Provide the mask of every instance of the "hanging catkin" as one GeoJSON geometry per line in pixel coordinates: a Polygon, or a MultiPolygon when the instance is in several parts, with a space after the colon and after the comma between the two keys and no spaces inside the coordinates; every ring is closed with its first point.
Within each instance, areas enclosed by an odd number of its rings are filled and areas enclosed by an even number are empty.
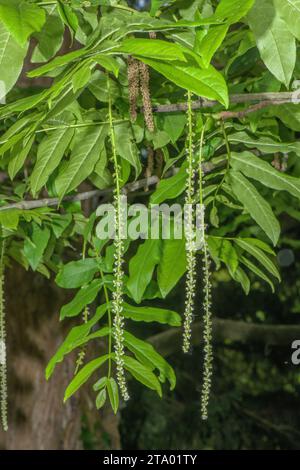
{"type": "Polygon", "coordinates": [[[120,168],[117,157],[115,135],[113,122],[112,103],[111,99],[109,78],[107,75],[107,85],[109,101],[108,102],[108,111],[110,136],[112,155],[111,159],[114,167],[114,208],[115,236],[114,243],[115,249],[113,273],[114,271],[112,308],[113,316],[113,327],[115,358],[117,373],[117,379],[123,399],[128,401],[129,397],[126,381],[124,366],[124,325],[123,306],[124,284],[124,272],[123,268],[124,258],[124,241],[123,239],[124,225],[123,221],[124,217],[122,205],[122,201],[120,175],[120,168]]]}
{"type": "Polygon", "coordinates": [[[130,116],[132,122],[135,122],[137,118],[137,102],[139,94],[139,62],[131,56],[128,56],[128,74],[129,94],[130,116]]]}
{"type": "Polygon", "coordinates": [[[3,238],[1,243],[0,262],[0,387],[1,409],[1,420],[4,431],[8,431],[7,410],[7,374],[6,351],[6,336],[5,313],[5,300],[4,296],[5,272],[4,258],[5,252],[5,241],[3,238]]]}
{"type": "Polygon", "coordinates": [[[191,92],[188,92],[187,109],[188,132],[187,147],[187,174],[185,200],[185,226],[187,270],[186,281],[186,291],[184,316],[183,335],[183,352],[188,353],[190,349],[191,341],[191,331],[194,309],[196,282],[196,256],[194,238],[195,233],[194,206],[194,177],[195,173],[194,169],[193,120],[191,92]]]}
{"type": "Polygon", "coordinates": [[[154,123],[152,107],[150,91],[150,80],[149,69],[147,65],[139,61],[140,81],[140,87],[143,103],[144,116],[147,127],[150,132],[154,132],[155,128],[154,123]]]}
{"type": "Polygon", "coordinates": [[[203,147],[205,128],[204,124],[201,134],[199,158],[199,196],[201,220],[200,221],[199,227],[201,238],[203,257],[203,291],[204,295],[203,308],[203,337],[204,349],[203,372],[203,380],[201,400],[201,415],[203,420],[208,419],[208,407],[211,389],[211,380],[213,368],[212,332],[211,292],[212,288],[211,279],[211,263],[208,246],[206,233],[205,214],[205,208],[203,200],[203,193],[204,177],[202,168],[203,158],[203,147]]]}

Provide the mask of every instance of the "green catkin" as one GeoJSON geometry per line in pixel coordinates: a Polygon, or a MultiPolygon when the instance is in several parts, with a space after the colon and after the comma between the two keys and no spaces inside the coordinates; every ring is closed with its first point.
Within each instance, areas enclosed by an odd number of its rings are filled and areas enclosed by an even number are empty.
{"type": "MultiPolygon", "coordinates": [[[[81,349],[78,354],[76,361],[74,375],[76,375],[81,367],[83,365],[86,354],[86,345],[83,345],[81,349]]],[[[89,314],[89,310],[88,306],[86,306],[83,311],[83,315],[82,313],[83,318],[83,322],[85,325],[88,321],[89,314]]]]}
{"type": "Polygon", "coordinates": [[[200,142],[199,165],[199,188],[201,215],[200,225],[203,257],[203,288],[204,294],[203,311],[203,334],[204,350],[203,373],[203,382],[201,398],[201,416],[204,421],[208,418],[208,407],[211,389],[211,381],[213,369],[212,331],[211,291],[212,290],[211,277],[211,263],[207,241],[205,219],[205,208],[203,204],[203,181],[202,158],[205,127],[203,125],[200,142]]]}
{"type": "Polygon", "coordinates": [[[1,246],[0,259],[0,386],[1,408],[1,420],[4,431],[8,431],[7,408],[7,374],[6,351],[6,336],[5,313],[5,304],[4,291],[5,271],[4,261],[5,249],[5,240],[2,240],[1,246]]]}
{"type": "Polygon", "coordinates": [[[191,330],[194,310],[196,283],[196,256],[194,239],[195,227],[193,203],[194,205],[194,156],[193,133],[193,123],[192,100],[191,93],[188,91],[187,98],[187,119],[188,123],[187,162],[188,160],[185,205],[185,225],[186,247],[187,269],[185,306],[183,332],[183,352],[187,354],[190,350],[191,340],[191,330]]]}
{"type": "Polygon", "coordinates": [[[124,365],[124,327],[123,306],[123,293],[124,287],[123,283],[124,275],[123,267],[124,247],[123,235],[124,229],[123,224],[122,201],[120,182],[120,167],[118,163],[116,149],[115,135],[113,123],[112,105],[110,91],[109,78],[107,74],[107,84],[109,101],[108,102],[109,119],[110,137],[112,153],[112,161],[114,168],[114,175],[113,173],[115,187],[114,192],[114,208],[115,236],[114,243],[115,247],[114,264],[114,282],[113,280],[114,290],[112,296],[113,330],[115,358],[117,373],[117,379],[123,399],[126,401],[129,397],[125,376],[124,365]]]}

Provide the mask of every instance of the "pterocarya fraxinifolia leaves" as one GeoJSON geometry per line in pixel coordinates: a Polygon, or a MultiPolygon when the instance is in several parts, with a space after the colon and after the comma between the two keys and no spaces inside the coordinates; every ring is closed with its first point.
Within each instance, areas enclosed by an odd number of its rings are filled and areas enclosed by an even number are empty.
{"type": "MultiPolygon", "coordinates": [[[[57,288],[67,290],[67,299],[57,310],[57,321],[73,322],[47,366],[46,377],[50,377],[69,353],[77,353],[73,378],[65,391],[65,401],[94,378],[95,409],[109,405],[116,414],[123,400],[134,396],[133,380],[161,397],[167,384],[172,391],[177,383],[172,365],[180,341],[186,353],[199,339],[197,332],[203,332],[203,386],[199,408],[204,419],[208,416],[213,364],[213,328],[214,298],[234,285],[229,280],[241,287],[239,301],[270,287],[274,292],[280,279],[278,248],[291,250],[299,245],[294,230],[300,218],[299,138],[300,122],[299,74],[300,0],[152,1],[148,11],[139,11],[125,2],[95,0],[90,2],[70,1],[0,0],[0,240],[1,254],[0,345],[5,344],[4,301],[4,269],[14,269],[15,263],[48,279],[54,278],[57,288]]],[[[0,356],[0,416],[6,430],[6,361],[2,367],[0,356]]],[[[246,312],[250,324],[254,313],[262,323],[265,312],[246,312]]],[[[241,320],[242,310],[230,312],[231,320],[241,320]]]]}

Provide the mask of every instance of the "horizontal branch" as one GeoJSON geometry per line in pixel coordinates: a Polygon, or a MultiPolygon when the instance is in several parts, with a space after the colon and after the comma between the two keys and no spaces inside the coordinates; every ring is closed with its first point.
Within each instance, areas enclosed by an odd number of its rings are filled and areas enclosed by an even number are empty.
{"type": "Polygon", "coordinates": [[[238,118],[240,119],[251,113],[256,112],[267,107],[271,105],[275,105],[287,103],[290,103],[290,101],[283,101],[285,100],[278,101],[274,101],[274,102],[266,100],[255,104],[243,110],[235,111],[223,111],[215,116],[219,119],[227,120],[226,119],[238,118]]]}
{"type": "MultiPolygon", "coordinates": [[[[261,93],[254,93],[236,94],[230,95],[230,104],[237,104],[248,103],[256,100],[258,103],[244,110],[236,111],[223,111],[216,115],[219,119],[240,118],[250,113],[258,110],[270,105],[275,105],[287,103],[300,104],[300,89],[293,92],[261,93]]],[[[28,210],[43,207],[57,206],[62,202],[71,202],[88,200],[92,198],[104,196],[111,193],[114,188],[109,188],[101,190],[93,190],[84,192],[74,195],[65,196],[61,202],[59,198],[45,198],[36,200],[24,201],[5,205],[0,207],[0,211],[15,209],[28,210]]],[[[139,189],[155,185],[159,182],[159,177],[154,175],[128,184],[124,186],[123,191],[127,193],[133,192],[139,189]]],[[[178,103],[174,104],[157,105],[152,108],[154,112],[162,113],[182,111],[187,111],[187,103],[178,103]]],[[[219,104],[218,101],[199,98],[192,102],[192,109],[208,108],[219,104]]],[[[172,176],[177,169],[174,169],[167,172],[166,176],[172,176]]],[[[208,163],[207,171],[212,171],[208,163]]]]}
{"type": "MultiPolygon", "coordinates": [[[[57,206],[62,202],[72,202],[89,200],[95,197],[101,197],[112,193],[115,188],[111,187],[103,190],[94,190],[78,193],[74,195],[65,196],[61,201],[58,197],[52,198],[46,198],[34,200],[26,200],[15,203],[8,204],[0,207],[0,212],[13,209],[28,210],[44,207],[57,206]]],[[[160,180],[159,176],[153,175],[152,176],[128,183],[122,189],[122,193],[125,195],[141,189],[156,185],[160,180]]],[[[217,165],[210,162],[203,163],[203,173],[210,173],[217,165]]],[[[172,168],[166,172],[165,177],[168,178],[174,175],[178,172],[178,168],[172,168]]]]}
{"type": "MultiPolygon", "coordinates": [[[[300,91],[297,90],[292,92],[281,92],[273,93],[269,92],[263,93],[255,93],[233,94],[229,96],[229,104],[240,104],[254,102],[264,102],[264,107],[270,105],[276,105],[280,104],[289,103],[300,104],[300,91]]],[[[167,104],[154,106],[153,111],[158,113],[162,113],[183,111],[187,111],[187,103],[183,103],[167,104]]],[[[220,104],[218,101],[199,98],[194,100],[192,104],[193,109],[209,108],[214,106],[220,104]]]]}
{"type": "MultiPolygon", "coordinates": [[[[83,201],[91,199],[95,197],[100,197],[112,193],[113,188],[108,188],[101,190],[94,190],[83,192],[73,195],[65,196],[60,202],[60,199],[56,197],[54,198],[46,198],[35,200],[29,200],[21,201],[17,203],[8,204],[4,206],[0,207],[0,211],[3,211],[13,209],[29,210],[43,207],[58,206],[62,202],[70,202],[83,201]]],[[[160,180],[156,175],[136,181],[135,181],[124,186],[123,191],[126,194],[135,191],[144,187],[149,186],[155,185],[160,180]]]]}
{"type": "MultiPolygon", "coordinates": [[[[225,319],[215,318],[213,321],[213,337],[215,342],[227,340],[236,341],[249,344],[257,344],[265,347],[266,345],[287,346],[289,347],[295,339],[300,339],[300,325],[270,325],[250,323],[225,319]]],[[[176,327],[169,330],[150,337],[148,340],[163,356],[168,356],[182,349],[182,331],[176,327]]],[[[193,325],[192,343],[195,347],[203,342],[203,326],[201,322],[198,322],[193,325]]]]}

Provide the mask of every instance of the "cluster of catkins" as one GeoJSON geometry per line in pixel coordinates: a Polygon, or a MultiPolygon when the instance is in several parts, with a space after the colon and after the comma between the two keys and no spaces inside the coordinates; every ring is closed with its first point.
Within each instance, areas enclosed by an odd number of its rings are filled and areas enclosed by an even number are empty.
{"type": "Polygon", "coordinates": [[[155,129],[152,108],[150,90],[149,85],[150,79],[148,66],[129,55],[128,60],[128,73],[129,91],[130,113],[131,120],[135,122],[137,118],[137,105],[139,94],[141,93],[143,105],[144,116],[147,127],[150,132],[154,132],[155,129]]]}
{"type": "Polygon", "coordinates": [[[207,243],[205,219],[205,208],[203,204],[203,185],[202,156],[204,132],[204,126],[201,135],[198,167],[199,185],[199,193],[200,211],[194,210],[195,198],[195,180],[196,172],[195,168],[196,164],[194,142],[195,134],[193,130],[193,122],[192,101],[191,92],[187,93],[187,122],[188,128],[187,151],[187,172],[185,206],[185,212],[186,216],[185,225],[187,267],[186,288],[186,294],[184,318],[183,349],[185,353],[189,352],[191,345],[192,324],[195,304],[196,286],[196,258],[197,250],[200,248],[203,255],[203,291],[204,295],[203,306],[203,332],[204,352],[203,375],[203,384],[201,400],[201,411],[202,419],[207,419],[208,415],[208,407],[211,385],[213,355],[212,348],[211,286],[210,269],[211,262],[207,243]],[[195,214],[201,215],[197,225],[195,219],[195,214]],[[199,248],[196,243],[197,239],[201,241],[199,248]],[[196,231],[200,232],[200,236],[196,237],[196,231]]]}

